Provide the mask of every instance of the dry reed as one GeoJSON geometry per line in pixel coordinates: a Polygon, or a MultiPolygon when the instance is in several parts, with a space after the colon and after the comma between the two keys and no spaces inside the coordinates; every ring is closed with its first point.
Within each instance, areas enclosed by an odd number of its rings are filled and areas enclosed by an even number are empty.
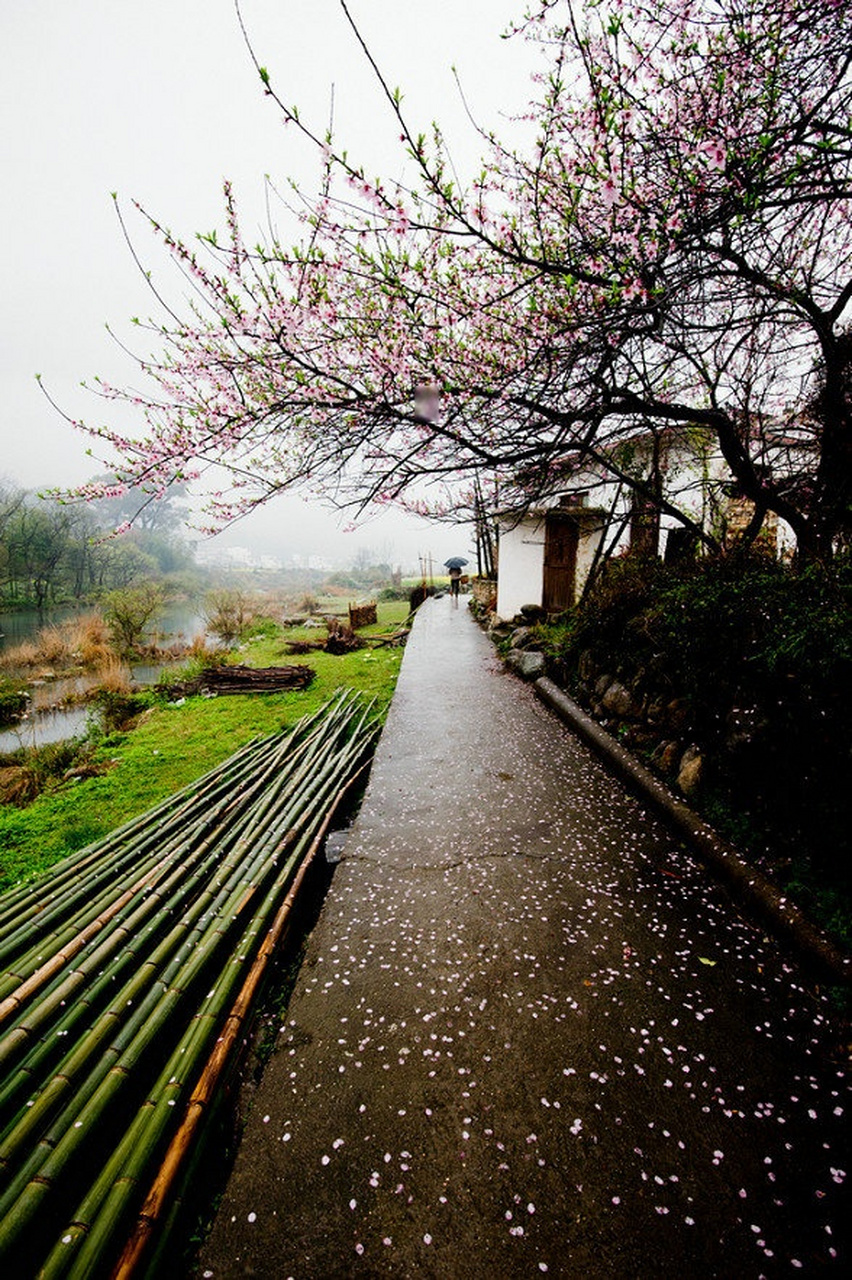
{"type": "Polygon", "coordinates": [[[107,653],[98,665],[97,670],[99,689],[104,690],[111,694],[129,695],[132,691],[132,675],[129,667],[113,653],[107,653]]]}

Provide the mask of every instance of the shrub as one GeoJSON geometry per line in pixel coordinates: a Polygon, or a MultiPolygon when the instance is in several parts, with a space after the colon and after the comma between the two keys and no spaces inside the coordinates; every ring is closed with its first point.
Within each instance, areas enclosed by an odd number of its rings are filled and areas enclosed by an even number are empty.
{"type": "Polygon", "coordinates": [[[93,703],[97,710],[103,731],[107,735],[126,728],[147,706],[146,696],[117,688],[101,687],[94,693],[93,703]]]}
{"type": "Polygon", "coordinates": [[[98,668],[99,685],[100,689],[113,694],[130,695],[132,691],[132,675],[130,669],[115,654],[109,653],[98,668]]]}
{"type": "Polygon", "coordinates": [[[852,575],[843,564],[833,573],[812,565],[797,570],[768,559],[727,557],[670,566],[615,560],[561,636],[549,635],[551,650],[567,671],[576,673],[581,652],[591,650],[597,667],[639,684],[650,697],[684,699],[689,707],[692,732],[713,763],[708,781],[720,805],[746,815],[757,840],[797,853],[803,848],[815,865],[849,882],[852,803],[846,781],[852,761],[852,575]],[[750,714],[750,731],[737,736],[732,727],[734,713],[745,710],[750,714]]]}
{"type": "Polygon", "coordinates": [[[25,641],[15,646],[4,649],[0,657],[0,666],[8,670],[38,666],[41,661],[39,650],[36,644],[31,641],[25,641]]]}
{"type": "Polygon", "coordinates": [[[44,664],[55,665],[68,661],[70,652],[67,634],[61,626],[51,625],[40,630],[36,638],[36,646],[39,661],[44,664]]]}
{"type": "Polygon", "coordinates": [[[121,654],[130,654],[141,645],[146,630],[162,609],[163,599],[161,588],[153,583],[144,583],[138,586],[124,588],[108,593],[103,602],[104,615],[114,644],[121,654]]]}
{"type": "Polygon", "coordinates": [[[69,739],[33,748],[22,748],[3,757],[0,801],[20,806],[28,804],[56,781],[64,779],[69,770],[79,766],[90,754],[91,747],[77,739],[69,739]]]}
{"type": "Polygon", "coordinates": [[[110,645],[110,634],[104,617],[99,613],[90,613],[82,616],[67,624],[69,632],[69,646],[82,665],[88,668],[99,668],[112,659],[113,655],[110,645]]]}
{"type": "Polygon", "coordinates": [[[0,725],[5,725],[14,722],[24,713],[27,707],[28,699],[27,693],[13,685],[2,682],[0,686],[0,725]]]}
{"type": "Polygon", "coordinates": [[[243,592],[235,589],[222,588],[209,592],[205,604],[205,619],[208,631],[227,646],[232,646],[240,639],[246,628],[249,618],[247,598],[243,592]]]}

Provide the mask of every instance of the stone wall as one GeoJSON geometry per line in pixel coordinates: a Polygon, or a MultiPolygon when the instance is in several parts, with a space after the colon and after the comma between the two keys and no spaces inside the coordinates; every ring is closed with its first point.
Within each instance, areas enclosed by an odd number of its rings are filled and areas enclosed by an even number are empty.
{"type": "Polygon", "coordinates": [[[611,733],[626,747],[645,757],[654,769],[673,783],[688,797],[700,791],[706,752],[693,738],[694,727],[687,700],[662,693],[647,684],[641,675],[629,679],[605,669],[587,649],[580,657],[577,683],[568,691],[611,733]]]}

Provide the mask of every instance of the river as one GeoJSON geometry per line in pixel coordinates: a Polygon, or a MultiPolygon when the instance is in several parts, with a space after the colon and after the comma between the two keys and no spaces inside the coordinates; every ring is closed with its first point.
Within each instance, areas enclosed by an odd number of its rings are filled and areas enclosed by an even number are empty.
{"type": "MultiPolygon", "coordinates": [[[[56,706],[65,699],[83,693],[96,682],[94,678],[84,675],[37,682],[29,687],[31,702],[26,718],[17,724],[0,730],[0,754],[11,752],[23,746],[45,745],[80,735],[85,731],[90,710],[87,705],[56,706]]],[[[41,613],[34,611],[11,611],[0,614],[0,650],[34,639],[38,632],[45,627],[59,624],[81,611],[70,607],[41,613]]],[[[157,632],[164,644],[179,640],[189,643],[205,633],[205,618],[196,610],[185,604],[164,610],[158,621],[157,632]]],[[[145,663],[130,667],[134,682],[143,685],[155,683],[165,666],[145,663]]]]}
{"type": "MultiPolygon", "coordinates": [[[[0,651],[34,639],[38,632],[45,627],[59,624],[78,615],[92,612],[91,608],[78,609],[71,605],[40,612],[34,610],[0,611],[0,651]]],[[[179,638],[188,643],[205,632],[206,623],[203,614],[190,604],[169,606],[159,615],[156,629],[166,643],[179,638]]]]}

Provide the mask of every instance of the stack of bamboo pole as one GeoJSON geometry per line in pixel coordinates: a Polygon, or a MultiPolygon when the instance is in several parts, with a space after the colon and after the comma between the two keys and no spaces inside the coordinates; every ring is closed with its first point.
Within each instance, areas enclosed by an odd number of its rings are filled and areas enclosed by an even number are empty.
{"type": "Polygon", "coordinates": [[[341,799],[367,764],[378,732],[376,720],[354,697],[343,695],[294,729],[250,744],[205,777],[71,858],[45,877],[0,897],[0,1274],[51,1277],[130,1276],[138,1266],[234,1048],[238,1045],[265,967],[286,932],[298,887],[341,799]]]}

